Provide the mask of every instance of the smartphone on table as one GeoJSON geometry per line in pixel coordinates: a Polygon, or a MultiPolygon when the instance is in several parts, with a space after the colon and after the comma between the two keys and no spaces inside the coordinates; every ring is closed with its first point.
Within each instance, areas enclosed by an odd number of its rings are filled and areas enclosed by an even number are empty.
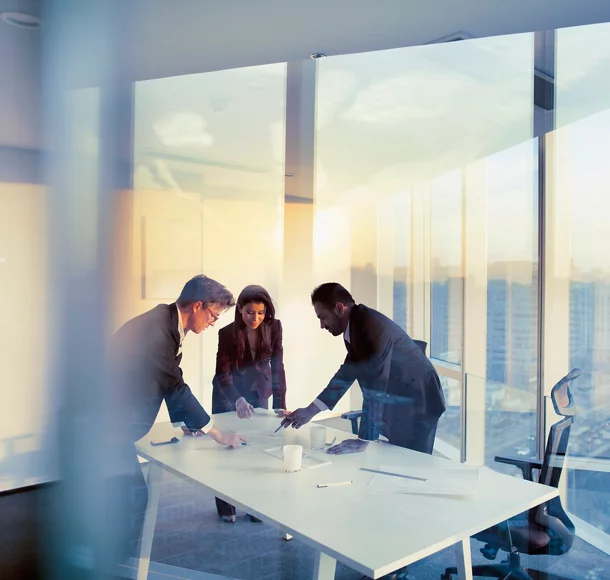
{"type": "Polygon", "coordinates": [[[179,438],[174,436],[169,439],[162,439],[152,440],[150,441],[151,445],[156,446],[171,444],[179,442],[179,438]]]}

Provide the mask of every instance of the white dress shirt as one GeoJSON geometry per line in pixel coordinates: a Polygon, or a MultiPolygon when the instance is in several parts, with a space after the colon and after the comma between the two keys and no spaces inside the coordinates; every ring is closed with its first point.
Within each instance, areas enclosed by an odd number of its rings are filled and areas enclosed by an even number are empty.
{"type": "MultiPolygon", "coordinates": [[[[178,350],[176,354],[176,357],[182,353],[182,344],[185,337],[185,333],[182,321],[180,309],[179,309],[177,304],[176,304],[178,315],[178,329],[180,340],[178,350]]],[[[213,420],[210,416],[210,420],[203,428],[202,426],[201,431],[206,435],[210,429],[214,426],[213,420]]]]}
{"type": "MultiPolygon", "coordinates": [[[[327,405],[318,399],[316,398],[313,403],[317,407],[322,411],[328,410],[328,409],[327,405]]],[[[348,323],[343,335],[344,340],[349,343],[350,343],[350,323],[348,320],[348,323]]]]}

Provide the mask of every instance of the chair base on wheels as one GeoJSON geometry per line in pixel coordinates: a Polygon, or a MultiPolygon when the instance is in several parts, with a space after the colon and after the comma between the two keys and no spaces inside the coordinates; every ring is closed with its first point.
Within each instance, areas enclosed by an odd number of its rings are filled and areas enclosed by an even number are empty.
{"type": "MultiPolygon", "coordinates": [[[[494,565],[477,565],[472,568],[474,578],[481,577],[495,578],[513,580],[574,580],[567,577],[561,576],[546,572],[543,572],[531,569],[516,569],[508,564],[503,563],[494,565]]],[[[446,569],[444,574],[441,576],[441,580],[453,580],[453,576],[457,576],[458,571],[456,567],[446,569]]]]}
{"type": "Polygon", "coordinates": [[[537,571],[539,570],[530,569],[526,568],[525,571],[532,580],[573,580],[573,579],[566,577],[547,572],[537,571]]]}
{"type": "MultiPolygon", "coordinates": [[[[511,580],[532,580],[524,571],[512,567],[507,564],[498,564],[496,565],[481,565],[473,566],[473,577],[483,577],[503,579],[508,578],[511,580]]],[[[444,574],[441,576],[441,580],[453,580],[453,576],[457,576],[458,571],[456,567],[446,569],[444,574]]]]}

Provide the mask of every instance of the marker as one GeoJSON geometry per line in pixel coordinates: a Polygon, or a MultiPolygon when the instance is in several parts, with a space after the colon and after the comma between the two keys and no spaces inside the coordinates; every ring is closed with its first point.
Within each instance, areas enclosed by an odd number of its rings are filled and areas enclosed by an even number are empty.
{"type": "Polygon", "coordinates": [[[345,482],[340,482],[321,484],[317,484],[317,488],[335,487],[349,485],[353,483],[352,481],[343,481],[345,482]]]}
{"type": "Polygon", "coordinates": [[[246,446],[248,444],[246,442],[242,441],[241,444],[242,446],[246,446]]]}

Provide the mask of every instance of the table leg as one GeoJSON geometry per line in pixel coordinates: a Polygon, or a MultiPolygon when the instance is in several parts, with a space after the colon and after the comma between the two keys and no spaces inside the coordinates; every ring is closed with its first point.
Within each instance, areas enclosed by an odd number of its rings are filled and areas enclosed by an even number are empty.
{"type": "Polygon", "coordinates": [[[313,580],[335,580],[336,560],[327,554],[318,551],[316,554],[314,566],[313,580]]]}
{"type": "Polygon", "coordinates": [[[164,471],[164,468],[152,462],[149,462],[147,482],[148,488],[148,500],[142,530],[142,535],[140,541],[137,580],[147,580],[157,514],[158,507],[164,471]]]}
{"type": "Polygon", "coordinates": [[[459,580],[473,580],[471,551],[470,544],[470,537],[455,544],[455,553],[457,564],[458,576],[459,580]]]}

